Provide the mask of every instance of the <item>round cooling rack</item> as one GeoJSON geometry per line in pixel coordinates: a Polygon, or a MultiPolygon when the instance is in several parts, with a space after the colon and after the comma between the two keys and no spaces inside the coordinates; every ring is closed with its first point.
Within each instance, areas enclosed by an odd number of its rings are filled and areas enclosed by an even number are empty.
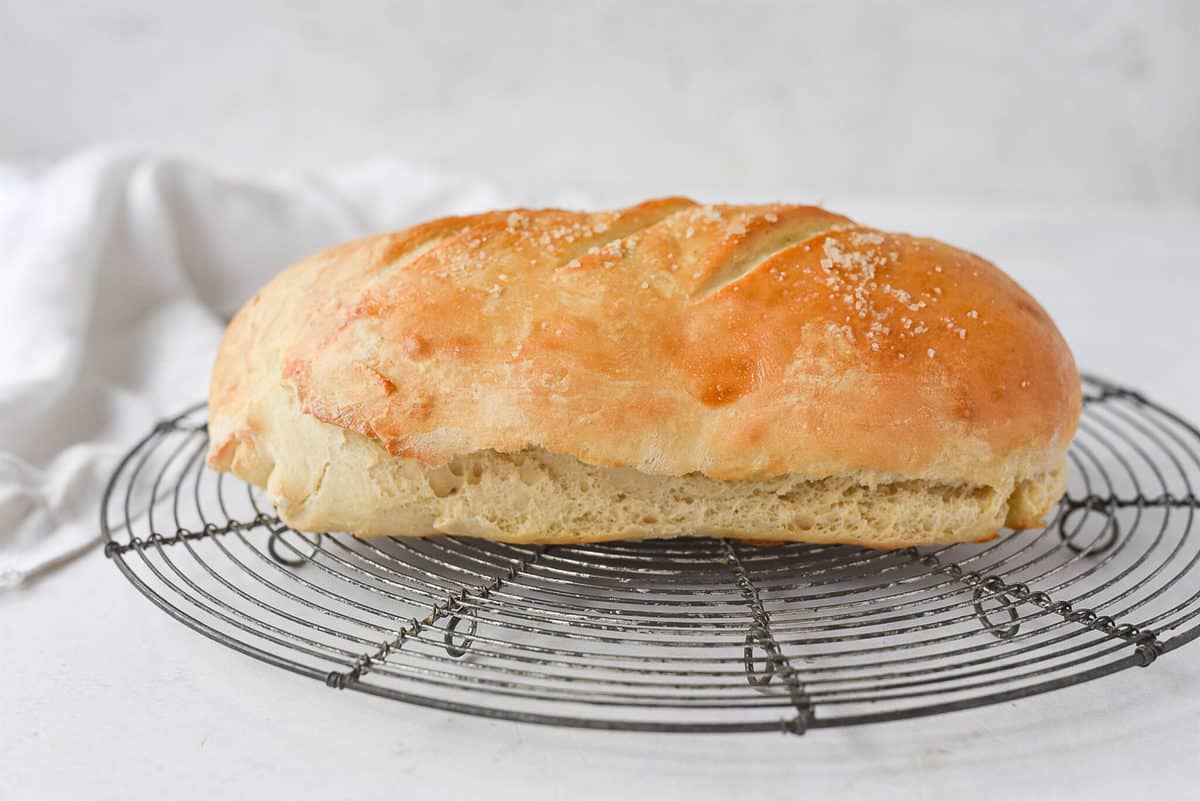
{"type": "Polygon", "coordinates": [[[173,618],[224,645],[340,690],[350,689],[446,710],[520,721],[605,729],[699,732],[789,731],[901,719],[1001,702],[1073,685],[1155,660],[1200,635],[1200,532],[1196,531],[1200,430],[1135,392],[1087,377],[1083,416],[1070,453],[1070,487],[1042,530],[1006,534],[988,543],[884,551],[795,544],[762,547],[704,538],[535,548],[454,537],[357,539],[348,535],[300,533],[282,525],[256,488],[203,466],[207,438],[203,405],[159,425],[123,459],[105,493],[101,514],[106,554],[139,590],[173,618]]]}

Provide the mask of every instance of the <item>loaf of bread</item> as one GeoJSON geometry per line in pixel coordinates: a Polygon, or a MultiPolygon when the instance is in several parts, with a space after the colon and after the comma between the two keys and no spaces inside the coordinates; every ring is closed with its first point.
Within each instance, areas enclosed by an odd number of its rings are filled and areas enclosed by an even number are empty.
{"type": "Polygon", "coordinates": [[[599,213],[523,209],[447,218],[335,247],[284,271],[251,299],[230,324],[211,381],[208,464],[264,487],[283,520],[297,529],[375,535],[467,535],[518,543],[566,543],[688,535],[851,544],[880,548],[989,539],[1002,527],[1034,528],[1065,489],[1067,448],[1080,415],[1080,381],[1070,352],[1048,315],[1021,287],[986,260],[933,240],[875,230],[819,208],[789,205],[722,206],[671,198],[599,213]]]}

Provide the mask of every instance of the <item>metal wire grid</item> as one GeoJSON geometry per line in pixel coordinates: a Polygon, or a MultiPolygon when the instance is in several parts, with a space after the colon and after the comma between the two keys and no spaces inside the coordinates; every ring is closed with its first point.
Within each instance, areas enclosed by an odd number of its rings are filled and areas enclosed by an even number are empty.
{"type": "Polygon", "coordinates": [[[339,689],[351,689],[448,710],[521,721],[606,729],[707,732],[789,731],[900,719],[1001,702],[1086,681],[1133,666],[1145,666],[1200,634],[1200,537],[1193,534],[1200,466],[1200,430],[1134,392],[1088,377],[1083,418],[1071,449],[1071,484],[1044,531],[1007,534],[990,543],[886,551],[792,544],[764,548],[711,538],[528,548],[457,537],[371,539],[298,533],[282,525],[254,488],[203,466],[207,440],[203,405],[159,425],[123,459],[106,490],[101,515],[107,554],[134,585],[172,617],[226,646],[339,689]]]}

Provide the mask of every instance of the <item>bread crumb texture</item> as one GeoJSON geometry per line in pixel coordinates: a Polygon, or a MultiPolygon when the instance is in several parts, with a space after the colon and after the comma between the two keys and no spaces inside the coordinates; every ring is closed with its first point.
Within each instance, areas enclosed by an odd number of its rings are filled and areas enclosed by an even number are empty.
{"type": "Polygon", "coordinates": [[[1053,470],[1013,486],[996,487],[845,475],[816,480],[790,475],[755,481],[722,481],[700,475],[650,476],[631,468],[607,468],[583,463],[573,457],[535,449],[514,453],[480,452],[459,456],[435,469],[411,460],[378,462],[367,480],[373,489],[369,504],[347,504],[339,501],[359,495],[363,473],[357,468],[324,470],[314,491],[297,504],[279,496],[280,512],[297,528],[335,528],[366,536],[402,533],[413,535],[455,534],[521,543],[569,543],[694,535],[759,540],[800,540],[817,543],[850,543],[877,548],[904,547],[916,541],[928,544],[987,539],[1005,524],[1019,528],[1035,526],[1047,503],[1061,495],[1066,470],[1053,470]],[[339,500],[335,506],[325,503],[323,492],[339,500]],[[309,526],[309,509],[318,510],[309,526]]]}

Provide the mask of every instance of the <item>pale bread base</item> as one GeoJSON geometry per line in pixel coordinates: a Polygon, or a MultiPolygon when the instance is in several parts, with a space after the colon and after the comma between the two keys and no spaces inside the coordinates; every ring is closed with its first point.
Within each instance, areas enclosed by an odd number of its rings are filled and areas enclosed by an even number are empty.
{"type": "Polygon", "coordinates": [[[697,473],[678,476],[648,474],[632,467],[603,467],[537,448],[508,453],[487,450],[458,455],[448,463],[434,468],[414,459],[392,457],[378,442],[302,413],[293,395],[277,386],[262,395],[262,413],[252,415],[249,423],[217,413],[210,421],[210,466],[232,472],[265,489],[284,522],[298,530],[316,532],[346,531],[361,536],[465,535],[512,543],[557,544],[689,536],[718,536],[750,541],[836,543],[887,549],[990,539],[1001,527],[1034,528],[1064,492],[1067,474],[1065,454],[1036,449],[1013,455],[992,482],[917,478],[877,472],[850,471],[822,477],[788,474],[752,480],[719,480],[697,473]]]}
{"type": "Polygon", "coordinates": [[[748,540],[855,544],[877,549],[989,539],[1002,527],[1031,528],[1064,491],[1066,467],[1044,472],[1010,486],[997,487],[912,480],[864,482],[862,476],[846,474],[815,480],[789,475],[754,481],[720,481],[700,475],[651,476],[630,468],[608,468],[585,464],[574,458],[537,449],[508,454],[489,451],[458,456],[449,464],[433,469],[412,460],[389,460],[379,470],[321,469],[311,490],[297,501],[273,491],[282,519],[295,528],[311,531],[347,530],[361,536],[454,534],[507,542],[552,544],[688,536],[717,536],[748,540]]]}

